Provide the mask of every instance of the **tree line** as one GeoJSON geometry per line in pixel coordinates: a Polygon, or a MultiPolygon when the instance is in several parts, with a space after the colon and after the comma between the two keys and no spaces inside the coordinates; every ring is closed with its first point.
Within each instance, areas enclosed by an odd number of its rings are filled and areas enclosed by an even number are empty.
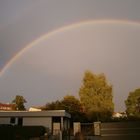
{"type": "MultiPolygon", "coordinates": [[[[54,101],[46,104],[46,105],[41,108],[44,110],[65,110],[70,113],[72,117],[71,120],[74,121],[86,122],[101,121],[109,121],[112,119],[112,115],[114,111],[113,94],[113,86],[108,83],[105,75],[103,74],[95,74],[90,71],[86,71],[83,78],[82,83],[79,89],[79,98],[74,97],[76,96],[71,95],[67,95],[61,100],[54,101]]],[[[126,100],[125,99],[126,111],[128,117],[140,118],[140,89],[136,89],[135,91],[130,92],[126,100]]],[[[13,101],[15,105],[15,110],[25,110],[24,102],[25,103],[27,102],[26,101],[23,96],[17,95],[13,101]]]]}

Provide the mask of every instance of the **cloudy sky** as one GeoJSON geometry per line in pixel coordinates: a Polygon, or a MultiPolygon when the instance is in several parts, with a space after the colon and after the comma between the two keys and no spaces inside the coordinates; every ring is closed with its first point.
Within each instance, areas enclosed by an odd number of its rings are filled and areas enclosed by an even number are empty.
{"type": "Polygon", "coordinates": [[[14,0],[0,0],[0,71],[0,102],[10,102],[16,94],[23,95],[27,101],[27,106],[43,105],[49,102],[62,98],[67,94],[71,94],[78,97],[78,93],[85,70],[90,70],[95,73],[103,73],[106,75],[108,82],[113,85],[113,90],[115,106],[115,110],[120,111],[125,109],[124,101],[127,97],[129,92],[134,90],[140,87],[140,77],[139,73],[140,69],[139,59],[140,47],[140,22],[139,24],[140,16],[140,0],[134,0],[75,0],[68,1],[64,0],[14,0]]]}

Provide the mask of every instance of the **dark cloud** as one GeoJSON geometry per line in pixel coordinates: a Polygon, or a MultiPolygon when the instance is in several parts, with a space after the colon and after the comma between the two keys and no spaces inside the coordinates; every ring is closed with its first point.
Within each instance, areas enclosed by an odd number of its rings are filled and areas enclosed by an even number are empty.
{"type": "MultiPolygon", "coordinates": [[[[79,41],[68,38],[68,40],[62,33],[61,41],[53,38],[59,45],[60,49],[56,50],[56,44],[47,51],[43,49],[38,49],[36,54],[39,58],[38,59],[30,54],[22,63],[17,65],[18,69],[14,64],[0,79],[1,95],[1,101],[7,101],[17,92],[24,89],[24,92],[26,96],[32,103],[37,101],[31,101],[32,94],[36,97],[38,94],[42,93],[42,97],[37,102],[40,103],[43,97],[45,100],[46,94],[52,95],[57,93],[56,98],[60,98],[59,94],[63,95],[70,90],[70,92],[76,93],[82,73],[85,69],[91,69],[96,72],[105,72],[111,82],[115,87],[115,100],[119,106],[119,100],[122,102],[126,96],[128,91],[139,86],[139,76],[138,71],[140,70],[138,61],[139,59],[139,27],[121,26],[114,28],[110,24],[107,33],[100,29],[105,29],[103,25],[93,37],[93,30],[91,34],[85,41],[83,40],[87,37],[83,35],[81,38],[77,38],[79,41]],[[93,41],[91,46],[80,48],[80,45],[86,46],[88,41],[90,42],[93,41]],[[74,45],[73,42],[77,43],[77,50],[73,50],[74,48],[68,45],[74,45]],[[40,88],[32,91],[31,90],[41,83],[40,88]],[[76,80],[72,79],[71,75],[78,76],[76,80]],[[45,82],[51,90],[46,89],[45,82]],[[56,83],[54,87],[51,87],[52,83],[56,83]],[[64,40],[70,43],[63,44],[64,40]],[[62,91],[62,85],[66,88],[62,91]],[[61,49],[65,51],[62,55],[61,49]],[[70,63],[72,61],[79,64],[70,63]],[[61,67],[65,70],[64,71],[60,69],[61,67]],[[44,71],[48,72],[46,75],[44,71]],[[48,84],[48,78],[50,82],[48,84]],[[48,64],[50,64],[47,69],[48,64]]],[[[140,17],[140,7],[139,9],[140,1],[138,0],[104,0],[106,1],[98,0],[91,0],[87,1],[83,0],[75,0],[67,1],[63,0],[39,1],[32,0],[28,1],[11,0],[13,1],[5,0],[0,2],[0,69],[2,69],[5,65],[14,55],[25,47],[29,43],[43,35],[53,30],[55,30],[61,27],[79,22],[88,20],[107,19],[114,19],[135,21],[139,21],[140,17]]],[[[53,99],[50,95],[50,100],[53,99]]],[[[76,34],[72,35],[76,37],[76,34]]]]}

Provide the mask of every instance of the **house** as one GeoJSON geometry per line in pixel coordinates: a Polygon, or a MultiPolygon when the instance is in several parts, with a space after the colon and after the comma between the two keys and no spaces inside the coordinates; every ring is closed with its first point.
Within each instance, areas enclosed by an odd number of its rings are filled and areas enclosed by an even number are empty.
{"type": "Polygon", "coordinates": [[[114,112],[112,117],[115,118],[123,118],[127,117],[126,112],[114,112]]]}
{"type": "Polygon", "coordinates": [[[29,110],[30,111],[42,111],[42,109],[34,107],[30,107],[29,110]]]}
{"type": "Polygon", "coordinates": [[[68,131],[70,128],[70,121],[71,115],[69,114],[64,110],[49,110],[47,111],[0,111],[0,124],[16,125],[25,126],[43,126],[50,130],[50,132],[54,134],[54,133],[58,132],[68,131]]]}
{"type": "Polygon", "coordinates": [[[11,111],[13,109],[14,105],[12,104],[6,104],[0,103],[0,110],[11,111]]]}

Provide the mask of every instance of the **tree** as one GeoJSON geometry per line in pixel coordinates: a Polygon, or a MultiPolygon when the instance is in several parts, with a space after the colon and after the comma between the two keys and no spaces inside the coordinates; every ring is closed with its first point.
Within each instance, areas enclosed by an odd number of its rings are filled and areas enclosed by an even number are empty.
{"type": "Polygon", "coordinates": [[[46,108],[45,106],[43,110],[61,110],[62,109],[61,102],[57,100],[58,101],[56,101],[49,103],[46,104],[46,108]]]}
{"type": "Polygon", "coordinates": [[[23,98],[25,97],[18,95],[16,95],[14,100],[11,102],[15,104],[15,110],[26,110],[25,105],[24,107],[24,103],[28,102],[23,98]]]}
{"type": "Polygon", "coordinates": [[[54,102],[48,103],[47,103],[45,108],[43,109],[46,110],[65,110],[69,113],[71,114],[71,122],[76,121],[84,122],[86,119],[86,117],[82,110],[82,107],[80,101],[76,98],[74,97],[76,96],[69,95],[65,95],[67,96],[63,97],[63,99],[59,101],[58,100],[54,102]]]}
{"type": "Polygon", "coordinates": [[[82,106],[79,100],[80,99],[74,98],[76,97],[71,95],[67,95],[62,99],[61,104],[63,109],[67,111],[67,112],[71,114],[71,121],[73,122],[76,121],[74,122],[78,121],[83,122],[86,120],[87,120],[85,114],[83,113],[82,106]]]}
{"type": "Polygon", "coordinates": [[[71,95],[66,95],[62,100],[61,102],[62,106],[66,111],[70,113],[79,112],[81,110],[81,106],[80,101],[73,96],[71,95]]]}
{"type": "Polygon", "coordinates": [[[127,100],[125,100],[126,110],[126,114],[127,112],[128,117],[133,117],[140,118],[140,88],[138,89],[137,89],[134,91],[130,92],[127,98],[127,100]]]}
{"type": "Polygon", "coordinates": [[[79,94],[81,102],[88,117],[90,121],[104,121],[111,118],[112,114],[114,110],[114,105],[112,101],[113,97],[112,92],[112,86],[108,84],[104,74],[100,74],[98,75],[91,73],[93,72],[87,71],[86,71],[83,79],[83,83],[80,89],[79,90],[79,94]]]}

